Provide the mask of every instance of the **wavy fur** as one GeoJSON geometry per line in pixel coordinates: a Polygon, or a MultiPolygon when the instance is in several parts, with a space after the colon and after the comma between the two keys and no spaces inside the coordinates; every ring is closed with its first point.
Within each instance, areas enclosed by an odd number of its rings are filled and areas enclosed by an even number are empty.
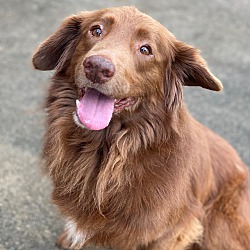
{"type": "Polygon", "coordinates": [[[33,62],[36,68],[44,70],[57,69],[51,81],[46,102],[47,123],[43,149],[43,155],[45,170],[51,178],[53,186],[53,199],[68,222],[65,231],[56,242],[64,248],[77,249],[90,244],[95,244],[122,250],[213,250],[248,250],[250,243],[250,204],[249,175],[246,167],[242,162],[235,151],[227,142],[193,119],[187,111],[183,102],[183,85],[199,86],[216,91],[222,88],[220,81],[212,75],[196,49],[179,41],[156,21],[132,7],[122,7],[92,12],[84,12],[66,19],[55,33],[43,43],[34,54],[33,62]],[[137,100],[135,105],[114,115],[108,127],[99,131],[91,131],[78,126],[73,120],[79,88],[92,87],[115,98],[125,98],[132,95],[137,100]],[[110,81],[104,84],[94,84],[88,81],[84,73],[83,62],[85,58],[95,54],[110,59],[117,71],[110,81]],[[146,42],[152,46],[154,54],[148,57],[139,55],[138,48],[146,42]],[[91,35],[90,28],[98,23],[103,30],[103,36],[97,39],[91,35]]]}

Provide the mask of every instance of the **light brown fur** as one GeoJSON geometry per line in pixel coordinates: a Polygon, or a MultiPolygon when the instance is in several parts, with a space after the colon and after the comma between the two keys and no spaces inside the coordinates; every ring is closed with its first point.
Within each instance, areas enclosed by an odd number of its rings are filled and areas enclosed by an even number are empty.
{"type": "Polygon", "coordinates": [[[182,86],[198,86],[217,91],[222,88],[220,81],[212,75],[196,49],[179,41],[168,31],[156,21],[132,7],[121,7],[91,12],[84,12],[66,19],[57,31],[41,44],[35,53],[33,59],[34,67],[41,70],[56,70],[52,79],[46,103],[48,113],[46,134],[44,140],[43,156],[45,168],[53,183],[53,200],[68,221],[68,226],[57,242],[61,246],[69,248],[79,248],[91,244],[100,245],[122,250],[215,250],[248,250],[250,245],[250,198],[248,170],[235,151],[227,142],[192,118],[186,109],[182,99],[182,86]],[[81,128],[75,124],[73,117],[76,107],[75,102],[78,97],[78,88],[90,87],[115,98],[135,97],[137,101],[135,105],[114,115],[108,127],[99,131],[93,131],[81,128]],[[116,73],[106,84],[91,83],[84,74],[83,60],[92,55],[98,55],[109,59],[115,65],[116,73]],[[102,37],[92,37],[89,32],[92,26],[97,24],[103,27],[102,37]],[[144,44],[150,44],[154,54],[150,56],[141,55],[138,49],[144,44]]]}

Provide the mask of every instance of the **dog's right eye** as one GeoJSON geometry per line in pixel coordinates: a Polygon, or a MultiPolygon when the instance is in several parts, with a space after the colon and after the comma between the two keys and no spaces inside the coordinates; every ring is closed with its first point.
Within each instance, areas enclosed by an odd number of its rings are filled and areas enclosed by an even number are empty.
{"type": "Polygon", "coordinates": [[[102,30],[100,26],[95,26],[90,29],[90,33],[93,35],[91,36],[100,37],[102,33],[102,30]]]}
{"type": "Polygon", "coordinates": [[[140,53],[144,55],[148,55],[146,56],[151,55],[152,55],[152,50],[150,46],[149,45],[145,45],[140,48],[140,53]]]}

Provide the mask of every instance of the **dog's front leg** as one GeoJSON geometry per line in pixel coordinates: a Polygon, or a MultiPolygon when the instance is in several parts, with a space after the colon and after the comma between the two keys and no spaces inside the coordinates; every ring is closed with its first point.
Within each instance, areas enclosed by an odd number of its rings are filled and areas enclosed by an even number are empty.
{"type": "Polygon", "coordinates": [[[65,231],[57,238],[56,243],[56,245],[61,248],[66,249],[72,250],[75,248],[72,248],[72,243],[68,236],[68,235],[67,231],[65,231]]]}
{"type": "Polygon", "coordinates": [[[177,232],[171,236],[168,234],[153,242],[147,247],[142,250],[186,250],[190,249],[191,250],[195,249],[196,250],[200,249],[198,244],[194,247],[194,243],[199,243],[201,241],[203,233],[203,227],[200,222],[197,218],[193,218],[188,225],[177,232]]]}
{"type": "Polygon", "coordinates": [[[72,220],[68,220],[68,222],[66,223],[64,232],[59,236],[56,242],[56,244],[57,246],[62,248],[65,249],[73,250],[82,249],[85,244],[87,240],[87,234],[78,228],[76,223],[72,220]]]}

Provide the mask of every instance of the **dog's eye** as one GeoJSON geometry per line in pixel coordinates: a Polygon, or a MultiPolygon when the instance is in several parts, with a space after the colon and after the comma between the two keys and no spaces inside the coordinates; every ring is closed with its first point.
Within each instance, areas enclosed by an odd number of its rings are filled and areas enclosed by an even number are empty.
{"type": "Polygon", "coordinates": [[[144,55],[152,55],[152,50],[150,46],[149,45],[145,45],[140,48],[140,53],[144,55]]]}
{"type": "Polygon", "coordinates": [[[93,36],[100,37],[102,33],[102,30],[100,26],[95,26],[93,27],[92,27],[90,31],[92,35],[93,36]]]}

